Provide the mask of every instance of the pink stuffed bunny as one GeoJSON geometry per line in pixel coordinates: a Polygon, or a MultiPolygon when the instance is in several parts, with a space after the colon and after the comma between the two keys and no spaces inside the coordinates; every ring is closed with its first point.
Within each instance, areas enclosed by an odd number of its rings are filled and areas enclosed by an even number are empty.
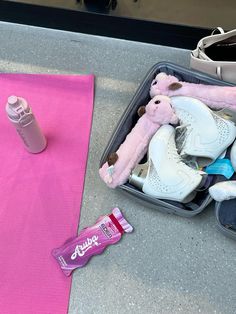
{"type": "Polygon", "coordinates": [[[109,187],[114,188],[125,183],[128,179],[131,172],[142,159],[147,152],[149,143],[152,137],[160,126],[164,124],[177,124],[178,119],[173,110],[170,103],[170,98],[165,96],[155,96],[147,105],[145,108],[145,112],[139,119],[134,127],[120,146],[116,153],[112,153],[110,159],[100,168],[99,173],[101,177],[109,187]]]}
{"type": "Polygon", "coordinates": [[[151,85],[150,92],[150,96],[153,97],[156,95],[177,96],[188,96],[196,98],[200,100],[211,108],[213,109],[230,108],[236,111],[236,86],[215,86],[211,85],[197,84],[185,82],[181,82],[175,77],[162,72],[156,76],[151,85]]]}

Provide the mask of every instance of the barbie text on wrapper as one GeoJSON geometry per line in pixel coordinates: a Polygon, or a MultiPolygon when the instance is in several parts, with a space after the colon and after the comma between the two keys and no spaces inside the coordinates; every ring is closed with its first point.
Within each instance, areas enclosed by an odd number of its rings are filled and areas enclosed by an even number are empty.
{"type": "Polygon", "coordinates": [[[95,225],[86,228],[81,231],[77,237],[73,239],[68,241],[62,246],[53,250],[52,254],[59,264],[63,272],[66,276],[70,276],[72,271],[77,268],[83,267],[89,260],[93,255],[101,254],[108,245],[114,244],[120,240],[123,233],[130,233],[133,229],[131,225],[126,221],[121,212],[118,208],[113,208],[111,215],[102,216],[96,221],[95,225]]]}

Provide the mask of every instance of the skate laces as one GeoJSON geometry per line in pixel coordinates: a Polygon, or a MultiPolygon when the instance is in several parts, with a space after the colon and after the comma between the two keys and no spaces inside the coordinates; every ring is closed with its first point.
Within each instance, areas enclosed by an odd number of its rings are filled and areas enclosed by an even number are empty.
{"type": "MultiPolygon", "coordinates": [[[[171,156],[171,158],[175,160],[176,163],[178,163],[186,165],[182,158],[182,157],[179,153],[177,147],[175,139],[173,137],[173,145],[170,146],[171,156]]],[[[182,139],[182,134],[181,137],[182,139]]]]}
{"type": "Polygon", "coordinates": [[[187,166],[195,170],[199,170],[199,166],[197,162],[197,158],[196,157],[183,154],[184,149],[183,149],[186,143],[187,136],[192,132],[192,128],[190,128],[191,124],[190,123],[186,123],[176,127],[176,133],[175,137],[177,153],[181,155],[179,160],[187,166]]]}
{"type": "Polygon", "coordinates": [[[191,168],[195,170],[199,170],[199,167],[195,157],[186,155],[184,156],[179,155],[176,148],[173,147],[172,152],[172,159],[174,159],[176,163],[181,164],[189,168],[191,168]]]}
{"type": "Polygon", "coordinates": [[[184,145],[185,146],[187,135],[193,130],[189,128],[192,125],[188,124],[183,124],[176,127],[176,137],[175,135],[176,147],[179,154],[180,154],[183,149],[184,145]]]}

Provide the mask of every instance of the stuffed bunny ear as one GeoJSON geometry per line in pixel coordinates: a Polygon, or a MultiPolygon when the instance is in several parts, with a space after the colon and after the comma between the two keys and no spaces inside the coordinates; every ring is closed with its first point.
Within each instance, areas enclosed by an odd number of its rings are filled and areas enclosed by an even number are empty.
{"type": "Polygon", "coordinates": [[[108,157],[107,160],[107,162],[109,167],[115,164],[118,159],[118,156],[116,152],[111,153],[108,157]]]}
{"type": "Polygon", "coordinates": [[[170,91],[174,91],[180,89],[182,86],[182,84],[178,82],[173,82],[175,83],[171,83],[168,87],[168,88],[170,91]]]}
{"type": "Polygon", "coordinates": [[[146,110],[145,106],[141,106],[141,108],[140,106],[137,112],[139,117],[140,117],[145,114],[146,110]]]}

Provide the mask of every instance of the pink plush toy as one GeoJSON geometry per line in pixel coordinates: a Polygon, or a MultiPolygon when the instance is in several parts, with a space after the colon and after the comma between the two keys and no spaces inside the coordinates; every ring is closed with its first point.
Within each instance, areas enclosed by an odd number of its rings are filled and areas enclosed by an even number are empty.
{"type": "Polygon", "coordinates": [[[156,95],[177,96],[188,96],[193,97],[198,99],[213,109],[230,108],[236,111],[236,86],[217,86],[200,84],[181,82],[175,77],[162,72],[156,76],[151,85],[150,92],[150,96],[153,97],[156,95]]]}
{"type": "Polygon", "coordinates": [[[173,110],[170,103],[170,98],[166,96],[155,96],[147,105],[144,110],[145,112],[139,119],[134,127],[120,146],[116,153],[112,153],[108,158],[108,160],[99,171],[100,176],[109,187],[114,188],[125,183],[128,179],[131,172],[144,156],[147,152],[149,143],[152,137],[160,126],[164,124],[177,124],[178,119],[173,110]]]}

